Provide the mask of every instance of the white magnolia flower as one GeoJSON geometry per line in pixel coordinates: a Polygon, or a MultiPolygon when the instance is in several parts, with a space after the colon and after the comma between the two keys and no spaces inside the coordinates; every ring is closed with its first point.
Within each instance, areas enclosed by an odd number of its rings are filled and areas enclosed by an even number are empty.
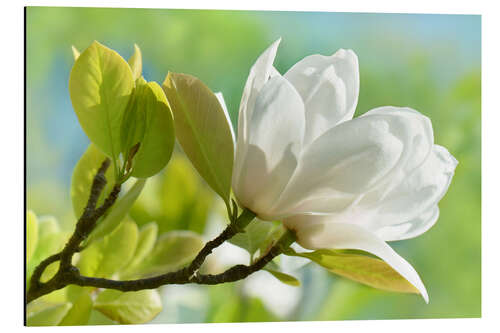
{"type": "Polygon", "coordinates": [[[240,204],[256,213],[262,220],[282,220],[286,227],[295,231],[300,245],[308,249],[357,249],[369,252],[383,259],[418,289],[427,302],[428,297],[424,286],[414,268],[385,242],[418,236],[430,228],[437,220],[439,213],[437,204],[448,189],[457,162],[446,149],[433,143],[433,133],[430,120],[415,110],[389,106],[376,108],[352,120],[357,103],[359,88],[359,73],[357,56],[352,50],[340,50],[331,56],[311,55],[298,62],[283,76],[272,66],[280,39],[265,50],[252,67],[244,89],[239,112],[238,136],[233,177],[233,190],[240,204]]]}

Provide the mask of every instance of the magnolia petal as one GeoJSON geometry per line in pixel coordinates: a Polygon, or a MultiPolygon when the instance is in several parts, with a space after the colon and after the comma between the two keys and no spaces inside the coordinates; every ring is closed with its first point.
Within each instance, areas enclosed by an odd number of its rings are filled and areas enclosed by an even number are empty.
{"type": "Polygon", "coordinates": [[[280,38],[270,45],[259,57],[251,69],[245,85],[240,104],[238,124],[238,134],[239,138],[246,139],[246,134],[249,120],[253,111],[253,108],[257,94],[264,85],[269,79],[270,76],[275,73],[276,70],[273,66],[274,59],[276,55],[277,49],[281,40],[280,38]]]}
{"type": "Polygon", "coordinates": [[[297,63],[285,74],[285,78],[291,82],[304,100],[306,111],[306,132],[305,143],[309,143],[329,129],[341,122],[352,118],[357,104],[359,91],[359,67],[357,55],[351,50],[341,49],[331,56],[315,55],[308,56],[297,63]]]}
{"type": "Polygon", "coordinates": [[[330,213],[339,212],[349,207],[365,196],[372,201],[379,198],[381,190],[387,191],[388,185],[394,177],[412,169],[409,165],[417,167],[425,160],[432,146],[432,129],[427,118],[413,110],[401,108],[388,112],[386,107],[370,111],[370,114],[340,124],[329,130],[306,147],[301,155],[298,168],[279,201],[276,210],[287,216],[306,213],[330,213]]]}
{"type": "Polygon", "coordinates": [[[429,209],[419,216],[409,221],[403,223],[386,226],[377,229],[375,232],[380,238],[386,241],[394,241],[408,239],[416,237],[422,234],[430,229],[436,222],[439,216],[439,209],[437,204],[429,209]]]}
{"type": "Polygon", "coordinates": [[[415,269],[403,258],[399,255],[386,243],[376,235],[359,226],[353,224],[337,223],[331,220],[331,217],[315,215],[302,215],[285,219],[284,223],[286,227],[296,232],[297,238],[297,242],[302,246],[309,249],[352,249],[365,251],[373,254],[383,260],[402,276],[418,289],[427,304],[429,300],[426,289],[415,269]]]}
{"type": "Polygon", "coordinates": [[[229,125],[231,133],[233,144],[235,147],[236,139],[233,127],[229,114],[222,92],[216,92],[215,95],[217,98],[224,112],[224,114],[229,125]]]}
{"type": "MultiPolygon", "coordinates": [[[[366,210],[372,210],[376,212],[375,216],[368,223],[363,225],[365,227],[380,235],[383,239],[388,240],[385,235],[386,231],[378,233],[378,230],[392,225],[400,227],[392,229],[390,240],[409,238],[405,229],[398,229],[403,232],[399,236],[394,232],[399,228],[403,228],[402,225],[406,225],[409,230],[421,229],[417,226],[411,228],[412,224],[423,224],[427,226],[432,219],[433,213],[438,203],[447,191],[452,179],[457,162],[455,158],[442,146],[434,145],[432,151],[422,165],[413,172],[409,174],[395,187],[382,198],[367,205],[362,200],[359,204],[360,208],[366,210]]],[[[410,234],[417,236],[414,231],[410,234]]]]}
{"type": "Polygon", "coordinates": [[[243,166],[243,158],[246,154],[248,147],[246,143],[247,135],[247,130],[257,95],[260,90],[270,77],[279,74],[273,66],[274,58],[275,58],[278,46],[281,40],[281,38],[270,45],[259,57],[251,69],[245,85],[240,104],[238,118],[238,135],[236,143],[236,154],[233,169],[233,186],[235,186],[240,174],[243,166]]]}
{"type": "Polygon", "coordinates": [[[298,156],[301,150],[304,131],[304,108],[301,98],[290,83],[280,75],[276,75],[263,86],[256,100],[254,111],[248,125],[249,131],[244,153],[237,151],[237,160],[239,159],[243,166],[238,174],[233,177],[233,187],[236,197],[243,206],[250,209],[263,219],[274,219],[270,208],[279,196],[296,168],[298,156]]]}

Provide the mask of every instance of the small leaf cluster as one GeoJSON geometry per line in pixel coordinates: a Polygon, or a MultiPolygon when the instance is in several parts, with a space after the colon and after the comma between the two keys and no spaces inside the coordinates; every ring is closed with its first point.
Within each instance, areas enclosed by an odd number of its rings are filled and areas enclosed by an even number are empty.
{"type": "MultiPolygon", "coordinates": [[[[204,244],[199,234],[189,231],[180,231],[158,234],[158,225],[152,222],[139,228],[132,220],[126,218],[112,232],[93,242],[74,258],[74,263],[82,274],[95,277],[129,279],[134,279],[179,269],[191,261],[204,244]]],[[[32,326],[81,325],[88,324],[93,313],[97,311],[115,322],[126,324],[135,324],[148,322],[162,310],[162,302],[157,290],[144,290],[126,293],[114,290],[100,290],[95,288],[70,285],[37,299],[27,306],[27,325],[32,326]]],[[[69,235],[61,231],[56,220],[51,217],[37,217],[32,211],[28,211],[27,253],[32,255],[27,256],[28,282],[34,267],[44,258],[59,251],[66,241],[69,235]]],[[[57,270],[58,262],[49,266],[42,276],[42,281],[48,281],[57,270]]]]}

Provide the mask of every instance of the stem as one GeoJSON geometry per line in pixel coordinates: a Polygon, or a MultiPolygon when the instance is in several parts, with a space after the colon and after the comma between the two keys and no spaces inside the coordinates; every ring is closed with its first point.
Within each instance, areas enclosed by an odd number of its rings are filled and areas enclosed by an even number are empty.
{"type": "Polygon", "coordinates": [[[96,225],[97,220],[113,205],[117,198],[120,190],[120,184],[116,185],[100,207],[96,207],[100,195],[106,184],[105,173],[110,164],[109,158],[102,163],[94,179],[88,202],[82,215],[77,222],[74,232],[62,251],[47,258],[38,265],[33,274],[30,283],[30,288],[27,294],[27,303],[51,292],[72,284],[84,287],[89,286],[99,288],[114,289],[124,291],[134,291],[146,289],[154,289],[166,284],[183,284],[192,283],[210,285],[236,281],[243,279],[266,266],[273,258],[284,252],[295,240],[295,234],[291,231],[287,231],[270,249],[267,253],[250,265],[237,265],[220,274],[212,275],[197,274],[199,269],[207,257],[213,250],[238,233],[243,232],[247,225],[255,218],[256,214],[246,208],[237,218],[232,218],[231,222],[221,234],[214,239],[206,243],[191,263],[186,267],[174,272],[170,272],[153,277],[141,279],[121,281],[92,277],[82,276],[77,267],[72,265],[72,255],[81,250],[80,243],[85,240],[96,225]],[[48,282],[41,282],[40,279],[47,266],[59,260],[59,270],[48,282]]]}

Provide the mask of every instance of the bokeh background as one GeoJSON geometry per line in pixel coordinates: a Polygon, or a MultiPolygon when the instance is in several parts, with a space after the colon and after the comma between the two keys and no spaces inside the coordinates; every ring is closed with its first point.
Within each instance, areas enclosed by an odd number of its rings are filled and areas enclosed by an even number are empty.
{"type": "MultiPolygon", "coordinates": [[[[302,282],[301,287],[291,287],[280,283],[263,271],[245,281],[219,286],[169,286],[162,289],[164,308],[152,323],[193,322],[269,321],[479,317],[481,313],[481,22],[480,16],[246,11],[29,7],[26,18],[26,102],[27,206],[39,215],[54,215],[65,230],[70,231],[75,223],[69,193],[72,170],[89,142],[79,125],[69,100],[68,79],[73,62],[71,44],[83,51],[94,39],[116,50],[126,59],[132,54],[134,42],[141,47],[143,55],[143,72],[147,80],[163,81],[168,71],[189,73],[200,78],[214,91],[223,91],[232,121],[236,126],[239,101],[249,69],[257,57],[273,40],[283,37],[274,66],[282,73],[303,57],[314,53],[331,54],[340,48],[352,48],[359,57],[361,84],[356,116],[381,105],[409,106],[431,117],[437,143],[446,147],[459,161],[451,187],[440,204],[441,214],[439,221],[430,231],[415,239],[390,244],[420,272],[430,296],[430,302],[427,306],[419,296],[383,292],[339,278],[312,264],[298,268],[291,262],[289,268],[302,282]]],[[[224,226],[224,214],[219,201],[177,150],[175,158],[166,171],[150,181],[130,215],[140,224],[156,219],[162,231],[187,228],[201,233],[208,239],[224,226]]],[[[238,248],[227,246],[225,262],[245,257],[238,248]]],[[[112,323],[94,312],[90,323],[112,323]]]]}

